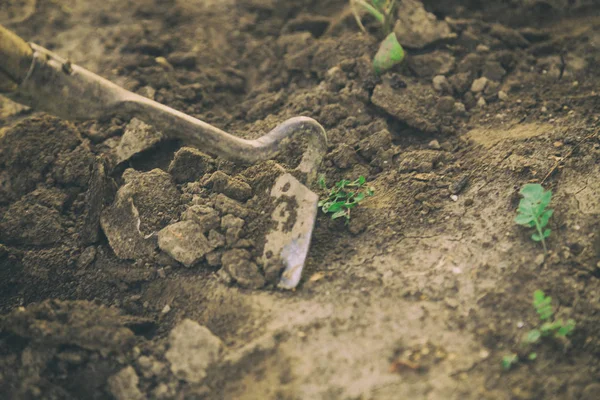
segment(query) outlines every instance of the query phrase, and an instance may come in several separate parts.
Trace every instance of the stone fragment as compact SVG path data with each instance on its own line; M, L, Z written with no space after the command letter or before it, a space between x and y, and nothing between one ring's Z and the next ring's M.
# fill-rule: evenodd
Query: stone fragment
M220 226L220 220L219 215L217 211L211 207L199 205L192 205L184 212L182 216L182 220L188 220L193 221L200 226L202 233L206 233Z
M445 75L451 72L455 65L455 57L449 53L444 51L433 51L433 52L412 56L408 58L407 65L414 74L419 77L430 77L438 75Z
M110 392L116 400L144 400L145 396L141 392L138 387L139 379L132 365L124 368L119 372L108 379L108 387Z
M522 36L518 31L503 25L497 23L492 25L490 32L491 35L501 40L510 48L522 47L526 47L529 45L529 41Z
M438 111L442 112L443 113L449 113L453 111L454 107L455 101L454 97L450 96L443 96L438 100L437 107Z
M421 1L413 0L404 0L398 3L397 12L398 18L394 30L400 42L404 47L420 49L437 41L452 38L456 36L451 30L447 22L438 20L435 15L426 11Z
M220 360L223 347L221 340L217 337L207 328L189 319L184 319L169 333L169 348L165 355L170 364L170 368L173 374L179 379L191 383L199 383L203 381L207 374L207 370Z
M161 249L173 258L187 267L190 267L199 262L205 255L213 249L204 235L200 226L192 221L182 221L177 223L170 225L163 229L158 234L158 244Z
M489 80L485 77L480 77L482 78L475 79L472 84L471 87L471 92L476 93L482 92L485 88Z
M244 202L252 196L252 189L249 184L238 179L233 178L221 171L217 171L207 180L205 185L214 191L225 195L237 201Z
M241 218L245 218L248 214L248 210L238 202L228 197L223 194L217 194L215 201L215 208L223 214L231 214Z
M492 81L500 82L506 74L506 70L504 69L499 61L487 61L484 65L482 75L488 79Z
M118 190L114 202L101 213L100 224L109 241L110 246L118 257L124 259L133 259L144 258L152 255L156 247L156 239L151 235L165 226L171 220L177 217L177 208L180 196L169 175L160 169L156 169L148 172L139 172L129 168L124 172L123 177L126 183Z
M330 155L331 159L335 166L339 168L345 169L350 167L360 162L360 160L355 151L352 147L345 143L341 143Z
M389 84L380 84L375 87L371 98L371 102L399 121L404 123L413 128L421 131L425 133L438 133L439 129L438 125L439 119L435 107L437 97L436 93L430 85L413 84L404 89L396 90L389 86Z
M251 255L246 249L232 249L224 253L221 260L224 269L239 285L246 288L255 289L262 288L265 284L265 278L260 272L257 265L250 260Z
M442 75L438 75L434 77L432 81L434 89L439 92L444 93L450 93L452 92L452 88L446 77Z
M135 155L151 148L163 139L163 135L151 126L134 117L126 127L122 136L117 146L112 151L112 155L115 165L117 165L128 160Z
M372 160L377 154L379 150L385 149L389 149L392 145L392 134L386 129L382 129L384 130L379 131L360 141L358 145L359 149L359 154L363 157L368 160Z
M194 148L187 147L183 147L175 153L175 155L168 168L168 172L172 175L174 180L179 183L191 182L199 180L204 174L212 172L214 169L214 160L209 156Z

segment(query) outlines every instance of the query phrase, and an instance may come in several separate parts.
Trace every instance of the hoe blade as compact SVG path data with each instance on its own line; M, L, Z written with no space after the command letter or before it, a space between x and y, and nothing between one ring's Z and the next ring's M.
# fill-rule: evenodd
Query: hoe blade
M274 227L267 233L263 256L266 265L276 263L284 270L277 287L285 289L293 289L298 285L309 249L318 209L318 196L290 174L286 173L280 176L271 190L271 195L275 204L275 208L271 215Z

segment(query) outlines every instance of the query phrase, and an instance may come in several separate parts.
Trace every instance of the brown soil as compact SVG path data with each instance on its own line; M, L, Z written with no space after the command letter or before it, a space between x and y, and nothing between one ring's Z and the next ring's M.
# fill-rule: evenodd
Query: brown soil
M271 161L247 168L187 150L180 166L170 163L182 143L163 142L117 166L101 161L116 145L130 121L117 119L74 124L0 100L0 399L17 399L597 399L600 395L600 139L600 74L600 6L597 1L422 1L429 12L449 27L445 38L407 47L407 61L379 78L369 64L380 39L374 25L365 18L370 34L360 33L344 0L238 0L34 1L10 0L0 5L0 24L125 87L240 136L256 138L287 118L300 115L316 118L328 130L329 150L320 170L329 182L366 176L376 194L354 210L349 226L320 213L302 282L296 291L277 291L258 257L263 244L265 197L279 170ZM167 354L177 340L171 330L186 318L199 322L223 342L221 354L200 382L176 375ZM204 260L188 268L156 249L155 232L182 219L225 217L206 236L216 242ZM542 183L554 192L548 255L514 220L520 187L527 182ZM551 295L559 316L576 320L576 331L565 340L546 339L533 349L521 346L521 337L539 323L530 299L537 288ZM117 222L128 223L120 214L136 201L144 240L122 251L145 256L120 260L98 224L103 209L114 207ZM517 352L524 361L532 350L538 357L503 371L502 356ZM301 152L295 146L279 155L277 163L292 169ZM239 264L224 269L220 265L226 251L235 251ZM488 79L479 91L471 83L482 76ZM122 197L124 210L112 203Z

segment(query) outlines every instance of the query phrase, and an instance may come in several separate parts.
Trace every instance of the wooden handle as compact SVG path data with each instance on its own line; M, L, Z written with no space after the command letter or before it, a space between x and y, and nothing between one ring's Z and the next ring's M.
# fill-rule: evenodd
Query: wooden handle
M27 75L31 65L33 57L33 53L31 48L28 43L12 32L0 25L0 90L8 91L16 85L20 84Z

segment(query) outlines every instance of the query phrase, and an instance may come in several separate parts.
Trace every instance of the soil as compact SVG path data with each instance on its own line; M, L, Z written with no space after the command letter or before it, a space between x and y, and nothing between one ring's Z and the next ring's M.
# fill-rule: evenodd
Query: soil
M269 207L267 193L282 167L292 169L301 156L301 146L290 146L274 161L248 166L236 165L150 134L141 152L123 145L120 136L145 125L125 119L71 123L0 98L0 398L13 399L597 399L600 392L600 138L600 74L600 4L596 1L400 1L400 18L407 60L379 77L370 65L382 37L373 21L364 18L368 33L360 32L345 0L200 0L60 1L10 0L0 5L0 23L26 38L125 87L240 136L254 139L288 118L301 115L315 118L328 130L328 153L319 171L331 182L365 176L376 193L354 210L349 225L319 213L302 282L295 291L278 290L260 258ZM540 182L554 193L547 255L528 230L514 223L521 185ZM522 346L522 336L540 323L531 302L536 288L551 296L558 316L576 320L575 332L563 339L546 338L534 346ZM194 232L193 251L183 253L164 243L178 243L180 232ZM503 356L516 352L522 361L505 371L501 364Z

